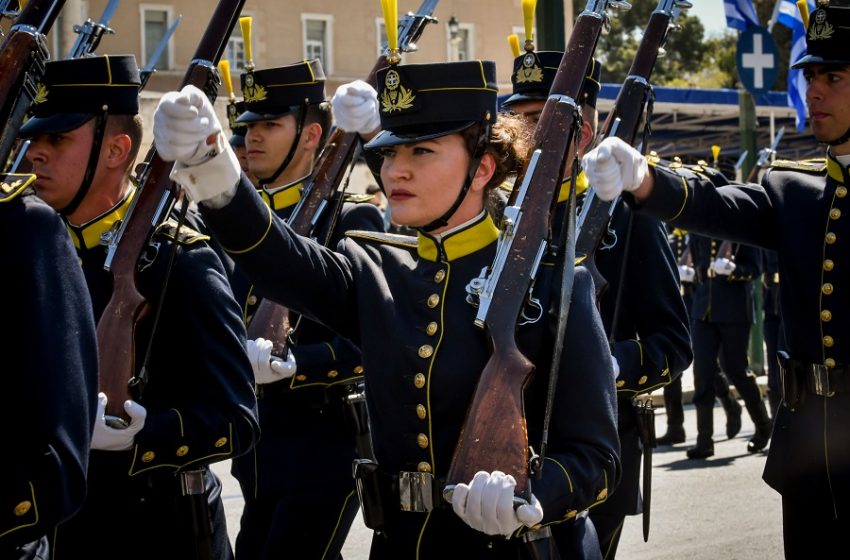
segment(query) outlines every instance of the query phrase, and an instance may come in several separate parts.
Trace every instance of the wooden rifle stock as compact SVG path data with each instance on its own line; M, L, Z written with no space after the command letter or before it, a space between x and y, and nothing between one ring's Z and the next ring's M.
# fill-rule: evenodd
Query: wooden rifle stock
M308 181L301 199L287 222L295 233L304 236L311 236L318 220L318 214L331 203L340 183L360 144L359 134L355 132L345 132L337 128L331 134ZM289 309L264 297L258 305L247 328L248 339L264 338L272 342L272 355L286 359L288 338L291 332ZM407 14L400 24L399 43L401 50L406 50L418 40L426 25L433 20L430 16L437 5L437 0L425 0L416 14ZM386 55L381 55L365 80L375 88L377 72L387 65Z
M172 186L169 176L173 163L163 161L152 147L149 155L144 182L121 226L119 244L109 246L114 252L109 268L113 277L113 290L112 295L98 322L97 331L99 353L100 389L108 396L107 415L115 418L114 423L118 425L127 417L123 409L123 402L130 394L128 383L144 380L136 375L135 358L135 326L148 312L149 304L137 287L137 262L149 239L153 229L158 225L169 204ZM244 0L220 0L199 44L181 87L190 84L197 86L214 99L218 88L218 77L215 65L222 54L244 4Z
M606 15L607 2L592 2L596 10L587 9L578 17L533 137L532 157L516 181L519 187L506 208L494 264L479 297L479 309L476 323L487 330L493 352L480 377L460 435L448 473L445 496L448 500L455 485L471 481L476 472L499 470L513 476L517 482L515 494L526 501L530 498L528 433L523 409L523 390L534 374L534 366L516 345L515 330L551 232L551 211L555 204L563 168L574 139L579 109L575 102L581 91L585 74L591 62Z
M633 146L644 119L644 114L651 88L649 81L657 59L659 50L665 42L671 22L676 16L677 0L660 0L658 6L650 17L628 75L602 128L601 137L616 136ZM608 283L599 271L595 262L595 253L607 232L613 210L618 201L602 201L590 191L586 196L582 209L576 246L576 255L586 257L582 264L588 269L593 278L597 295L601 295Z
M0 121L4 124L4 128L0 142L0 166L5 167L26 113L36 94L36 86L42 77L48 56L44 35L49 31L64 4L65 0L30 0L21 12L0 47Z

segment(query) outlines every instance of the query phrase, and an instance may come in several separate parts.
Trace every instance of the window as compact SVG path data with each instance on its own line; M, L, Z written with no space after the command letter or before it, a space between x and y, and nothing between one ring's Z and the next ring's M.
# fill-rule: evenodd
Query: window
M328 15L312 14L302 14L302 28L304 40L304 59L310 59L315 58L319 59L326 74L329 75L332 73L332 29L333 17Z
M143 60L141 66L146 67L165 36L173 17L171 6L145 5L140 5L142 25L142 46ZM167 70L172 68L173 50L173 44L169 43L155 63L154 68L158 70Z
M447 29L448 43L448 59L451 61L461 61L475 59L474 48L474 25L467 23L459 23L458 28L457 36L453 39Z
M225 50L224 57L229 63L232 72L241 71L245 69L247 61L244 41L241 35L237 36L240 32L237 30L229 39Z
M376 29L377 51L377 57L382 56L386 47L388 39L387 40L386 26L383 18L376 18Z

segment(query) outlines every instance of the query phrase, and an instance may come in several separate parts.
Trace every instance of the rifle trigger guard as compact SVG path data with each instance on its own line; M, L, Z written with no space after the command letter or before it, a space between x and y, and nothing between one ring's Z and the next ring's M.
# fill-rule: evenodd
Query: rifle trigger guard
M612 249L616 245L618 241L618 237L616 231L609 225L607 230L607 234L603 240L600 250L608 250Z
M537 323L543 317L543 309L539 299L533 296L533 287L529 293L527 305L523 307L523 309L520 315L521 319L518 324L518 326ZM527 310L534 310L534 316L528 315Z
M161 242L151 242L146 247L142 254L140 255L138 263L138 270L140 273L152 265L158 255L161 246Z

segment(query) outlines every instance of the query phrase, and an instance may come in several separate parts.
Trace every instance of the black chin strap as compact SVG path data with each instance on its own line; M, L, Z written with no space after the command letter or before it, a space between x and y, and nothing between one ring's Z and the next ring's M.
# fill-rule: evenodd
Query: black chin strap
M299 115L296 121L296 134L289 152L283 162L271 176L267 178L258 178L259 183L264 187L274 182L287 167L293 158L298 146L306 118L307 110L307 104L305 100L301 105L299 109Z
M850 140L850 127L842 136L837 139L832 141L828 141L827 144L831 146L835 146L843 144L849 140Z
M108 115L108 109L105 105L96 118L93 141L85 175L80 186L71 202L63 208L57 211L60 215L67 216L74 213L89 191L96 170L105 131L105 127Z
M490 123L485 121L482 125L482 129L477 141L475 151L470 161L466 178L463 186L455 201L449 209L440 217L420 228L416 228L428 234L436 229L447 226L448 221L455 213L463 201L468 192L486 149L489 139L491 127Z

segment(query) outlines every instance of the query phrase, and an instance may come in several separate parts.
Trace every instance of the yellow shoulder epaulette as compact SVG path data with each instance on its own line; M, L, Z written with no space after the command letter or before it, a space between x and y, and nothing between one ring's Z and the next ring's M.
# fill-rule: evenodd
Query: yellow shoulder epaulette
M364 193L345 193L344 198L343 197L344 202L357 203L357 204L367 202L373 199L373 195Z
M376 242L382 244L397 246L412 249L416 249L418 245L418 240L416 237L389 233L384 233L365 230L350 230L345 232L346 237Z
M10 173L6 174L0 174L0 203L10 201L14 199L18 196L30 186L37 177L33 174L23 174Z
M788 160L777 160L772 163L771 168L776 169L800 171L806 173L820 175L826 173L827 166L825 158L817 158L813 159L803 160L798 161Z
M176 234L177 228L177 221L173 218L169 218L157 227L155 235L162 235L169 239L174 240L183 245L190 245L194 243L209 240L210 236L201 233L191 228L184 224L180 229L179 235Z

